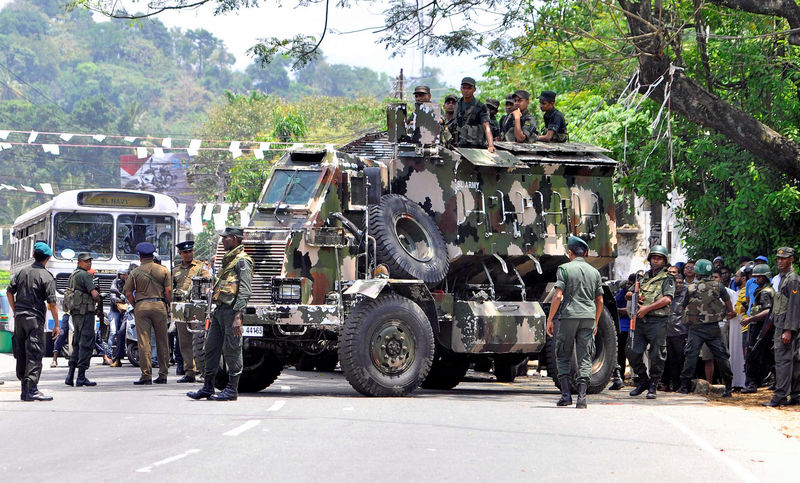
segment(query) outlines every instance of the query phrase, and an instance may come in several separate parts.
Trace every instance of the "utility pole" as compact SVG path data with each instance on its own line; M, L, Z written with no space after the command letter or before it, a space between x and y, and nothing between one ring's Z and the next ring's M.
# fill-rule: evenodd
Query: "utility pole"
M404 99L404 77L403 70L401 67L399 77L397 77L395 82L394 91L392 94L394 98L399 99Z

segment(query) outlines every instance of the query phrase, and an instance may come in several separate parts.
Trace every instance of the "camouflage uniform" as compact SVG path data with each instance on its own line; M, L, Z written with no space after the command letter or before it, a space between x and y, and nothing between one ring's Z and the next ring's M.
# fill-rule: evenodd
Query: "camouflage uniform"
M538 141L538 132L532 115L528 109L527 109L521 113L520 122L521 129L526 139L521 143L532 143ZM500 127L503 134L503 139L508 142L518 142L515 135L515 120L513 114L504 115L504 125Z
M732 373L729 353L722 339L722 335L719 323L724 320L726 309L726 302L730 302L728 292L720 282L713 281L711 277L706 275L698 275L696 281L687 286L687 292L684 304L684 322L688 327L688 332L683 370L681 374L682 382L694 378L695 368L701 347L704 343L709 347L720 370L722 378L729 387L732 380Z
M639 378L639 385L651 384L660 380L664 369L666 358L666 332L670 308L669 304L664 307L651 311L642 319L638 319L627 348L627 354L633 371ZM674 298L675 286L675 278L667 272L666 267L655 273L651 270L647 271L640 283L640 294L644 296L644 305L649 305L665 296ZM649 344L648 352L650 365L649 375L643 359Z
M594 349L593 333L596 314L595 298L603 294L600 274L596 269L587 263L583 257L577 257L559 267L555 287L562 289L564 295L555 336L557 360L558 378L568 377L574 348L577 353L579 371L577 382L589 383Z
M457 134L457 147L487 148L488 144L485 134L483 123L489 123L489 117L488 110L484 104L474 98L469 102L464 101L463 96L457 103L455 112L454 129Z
M201 334L193 334L189 329L187 323L177 323L177 333L180 351L183 361L186 375L192 377L201 369L198 366L203 362L194 360L198 356L193 353L193 339ZM174 289L179 290L187 295L191 289L191 278L199 276L206 277L210 276L209 272L204 267L203 261L193 260L188 266L184 266L183 262L176 263L173 269L173 283Z

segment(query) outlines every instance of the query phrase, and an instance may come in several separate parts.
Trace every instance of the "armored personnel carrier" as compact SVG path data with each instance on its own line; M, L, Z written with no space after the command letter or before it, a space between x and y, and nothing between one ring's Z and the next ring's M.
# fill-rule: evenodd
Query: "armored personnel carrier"
M337 355L348 382L360 393L372 396L403 396L421 387L451 390L465 376L470 363L492 361L499 380L513 380L515 368L526 358L536 358L555 373L555 347L545 335L546 310L557 266L567 261L566 237L581 236L591 247L585 260L601 270L616 256L616 234L612 179L616 164L602 148L578 143L524 144L497 142L494 154L483 149L447 148L440 143L439 107L434 104L416 104L412 119L407 122L405 104L388 108L388 132L370 135L338 149L293 149L279 158L261 193L243 244L254 261L253 295L244 315L244 370L240 383L241 391L258 391L270 385L286 365L295 364L303 357L319 357L329 368ZM614 368L618 319L612 294L605 288L605 307L599 326L589 392L599 392L607 385ZM181 321L204 320L206 305L197 289L193 298L173 304L173 316Z

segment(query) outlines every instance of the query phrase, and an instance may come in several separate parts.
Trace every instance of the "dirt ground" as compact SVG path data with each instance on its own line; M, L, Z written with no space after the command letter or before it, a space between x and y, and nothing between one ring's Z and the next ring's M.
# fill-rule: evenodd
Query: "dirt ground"
M709 403L713 405L742 407L750 411L757 412L764 416L764 419L775 425L776 429L789 438L794 438L800 440L800 405L785 407L773 408L760 406L762 403L770 400L773 392L765 388L761 388L757 393L751 394L743 394L735 392L731 398L723 398L715 396L709 396Z

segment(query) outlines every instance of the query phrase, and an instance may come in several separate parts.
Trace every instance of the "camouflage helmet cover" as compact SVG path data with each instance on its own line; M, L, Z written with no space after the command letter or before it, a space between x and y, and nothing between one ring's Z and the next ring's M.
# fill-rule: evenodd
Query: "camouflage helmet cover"
M658 255L663 256L666 262L669 262L669 255L667 250L665 246L661 245L654 245L650 250L647 256L648 263L652 255Z
M695 263L694 270L697 275L707 276L711 274L713 270L713 265L711 261L707 259L700 259Z

